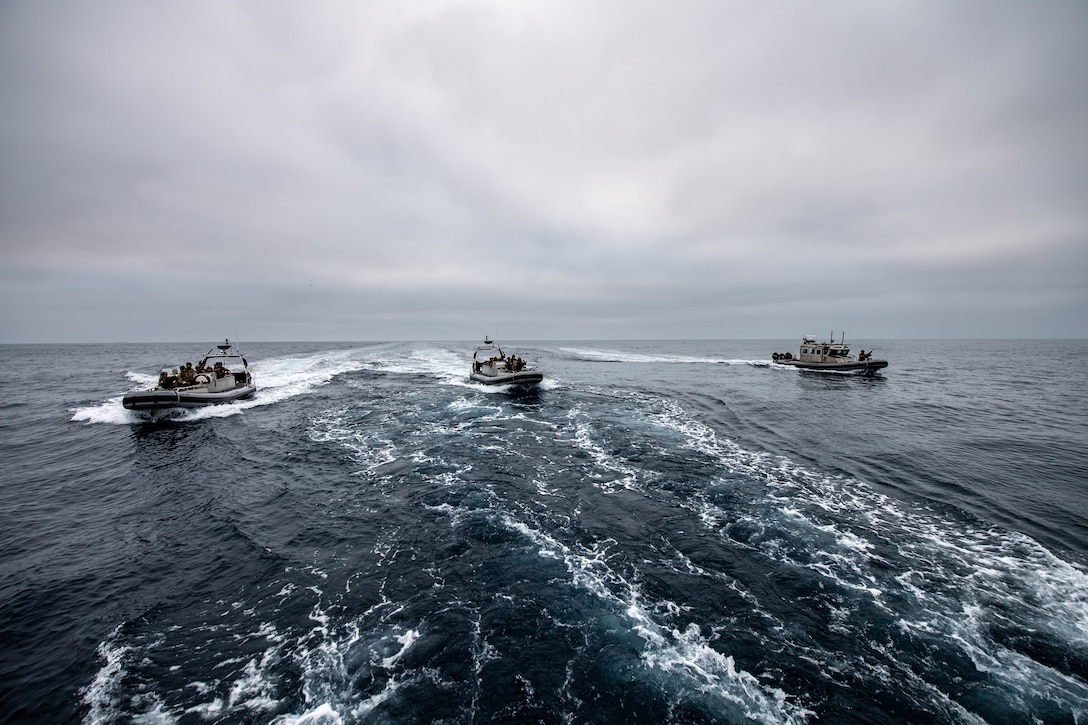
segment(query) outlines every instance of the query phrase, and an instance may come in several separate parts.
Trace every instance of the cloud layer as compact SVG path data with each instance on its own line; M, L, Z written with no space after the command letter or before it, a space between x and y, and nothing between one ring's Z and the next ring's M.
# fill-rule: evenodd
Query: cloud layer
M654 3L374 2L324 6L321 13L294 3L6 3L0 7L0 152L0 338L2 342L248 339L473 339L487 333L505 338L792 337L812 329L847 327L856 337L1088 337L1088 5L1073 1L1029 6L1008 2Z

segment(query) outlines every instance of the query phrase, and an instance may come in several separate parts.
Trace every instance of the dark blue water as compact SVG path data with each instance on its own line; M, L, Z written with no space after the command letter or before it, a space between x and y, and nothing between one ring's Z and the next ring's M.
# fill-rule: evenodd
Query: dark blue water
M208 345L0 346L0 715L5 721L339 723L683 723L800 722L1071 723L1088 721L1088 342L855 342L892 362L878 378L810 373L768 365L770 352L796 347L791 341L505 343L549 375L539 394L521 399L466 380L473 343L245 344L260 391L253 400L153 421L120 407L122 392L153 380L161 364L195 359Z

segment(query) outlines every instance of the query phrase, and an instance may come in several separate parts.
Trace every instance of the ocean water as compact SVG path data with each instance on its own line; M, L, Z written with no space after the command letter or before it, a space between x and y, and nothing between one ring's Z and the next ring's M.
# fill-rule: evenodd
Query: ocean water
M768 364L771 351L795 350L797 341L501 342L547 373L540 392L524 398L474 384L466 377L473 343L243 344L260 390L252 400L153 419L121 408L124 391L152 383L160 365L194 360L211 345L4 346L0 348L0 715L4 722L231 723L1088 723L1088 341L870 341L865 342L891 365L877 377L809 373Z

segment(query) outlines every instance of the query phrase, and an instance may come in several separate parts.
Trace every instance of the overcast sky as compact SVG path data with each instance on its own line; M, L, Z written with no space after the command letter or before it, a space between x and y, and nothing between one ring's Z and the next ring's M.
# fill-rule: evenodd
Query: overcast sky
M0 3L0 342L340 340L702 338L785 338L845 328L849 337L1088 337L1088 2L1000 0L722 1L565 0L276 2L4 1Z

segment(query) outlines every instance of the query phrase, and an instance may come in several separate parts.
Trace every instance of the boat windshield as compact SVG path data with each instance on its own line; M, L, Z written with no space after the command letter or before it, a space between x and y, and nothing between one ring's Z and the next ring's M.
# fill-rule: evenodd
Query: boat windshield
M211 367L218 363L222 363L223 366L232 370L241 370L246 367L245 360L241 356L229 355L224 356L216 355L211 355L206 358L204 363L206 367Z

